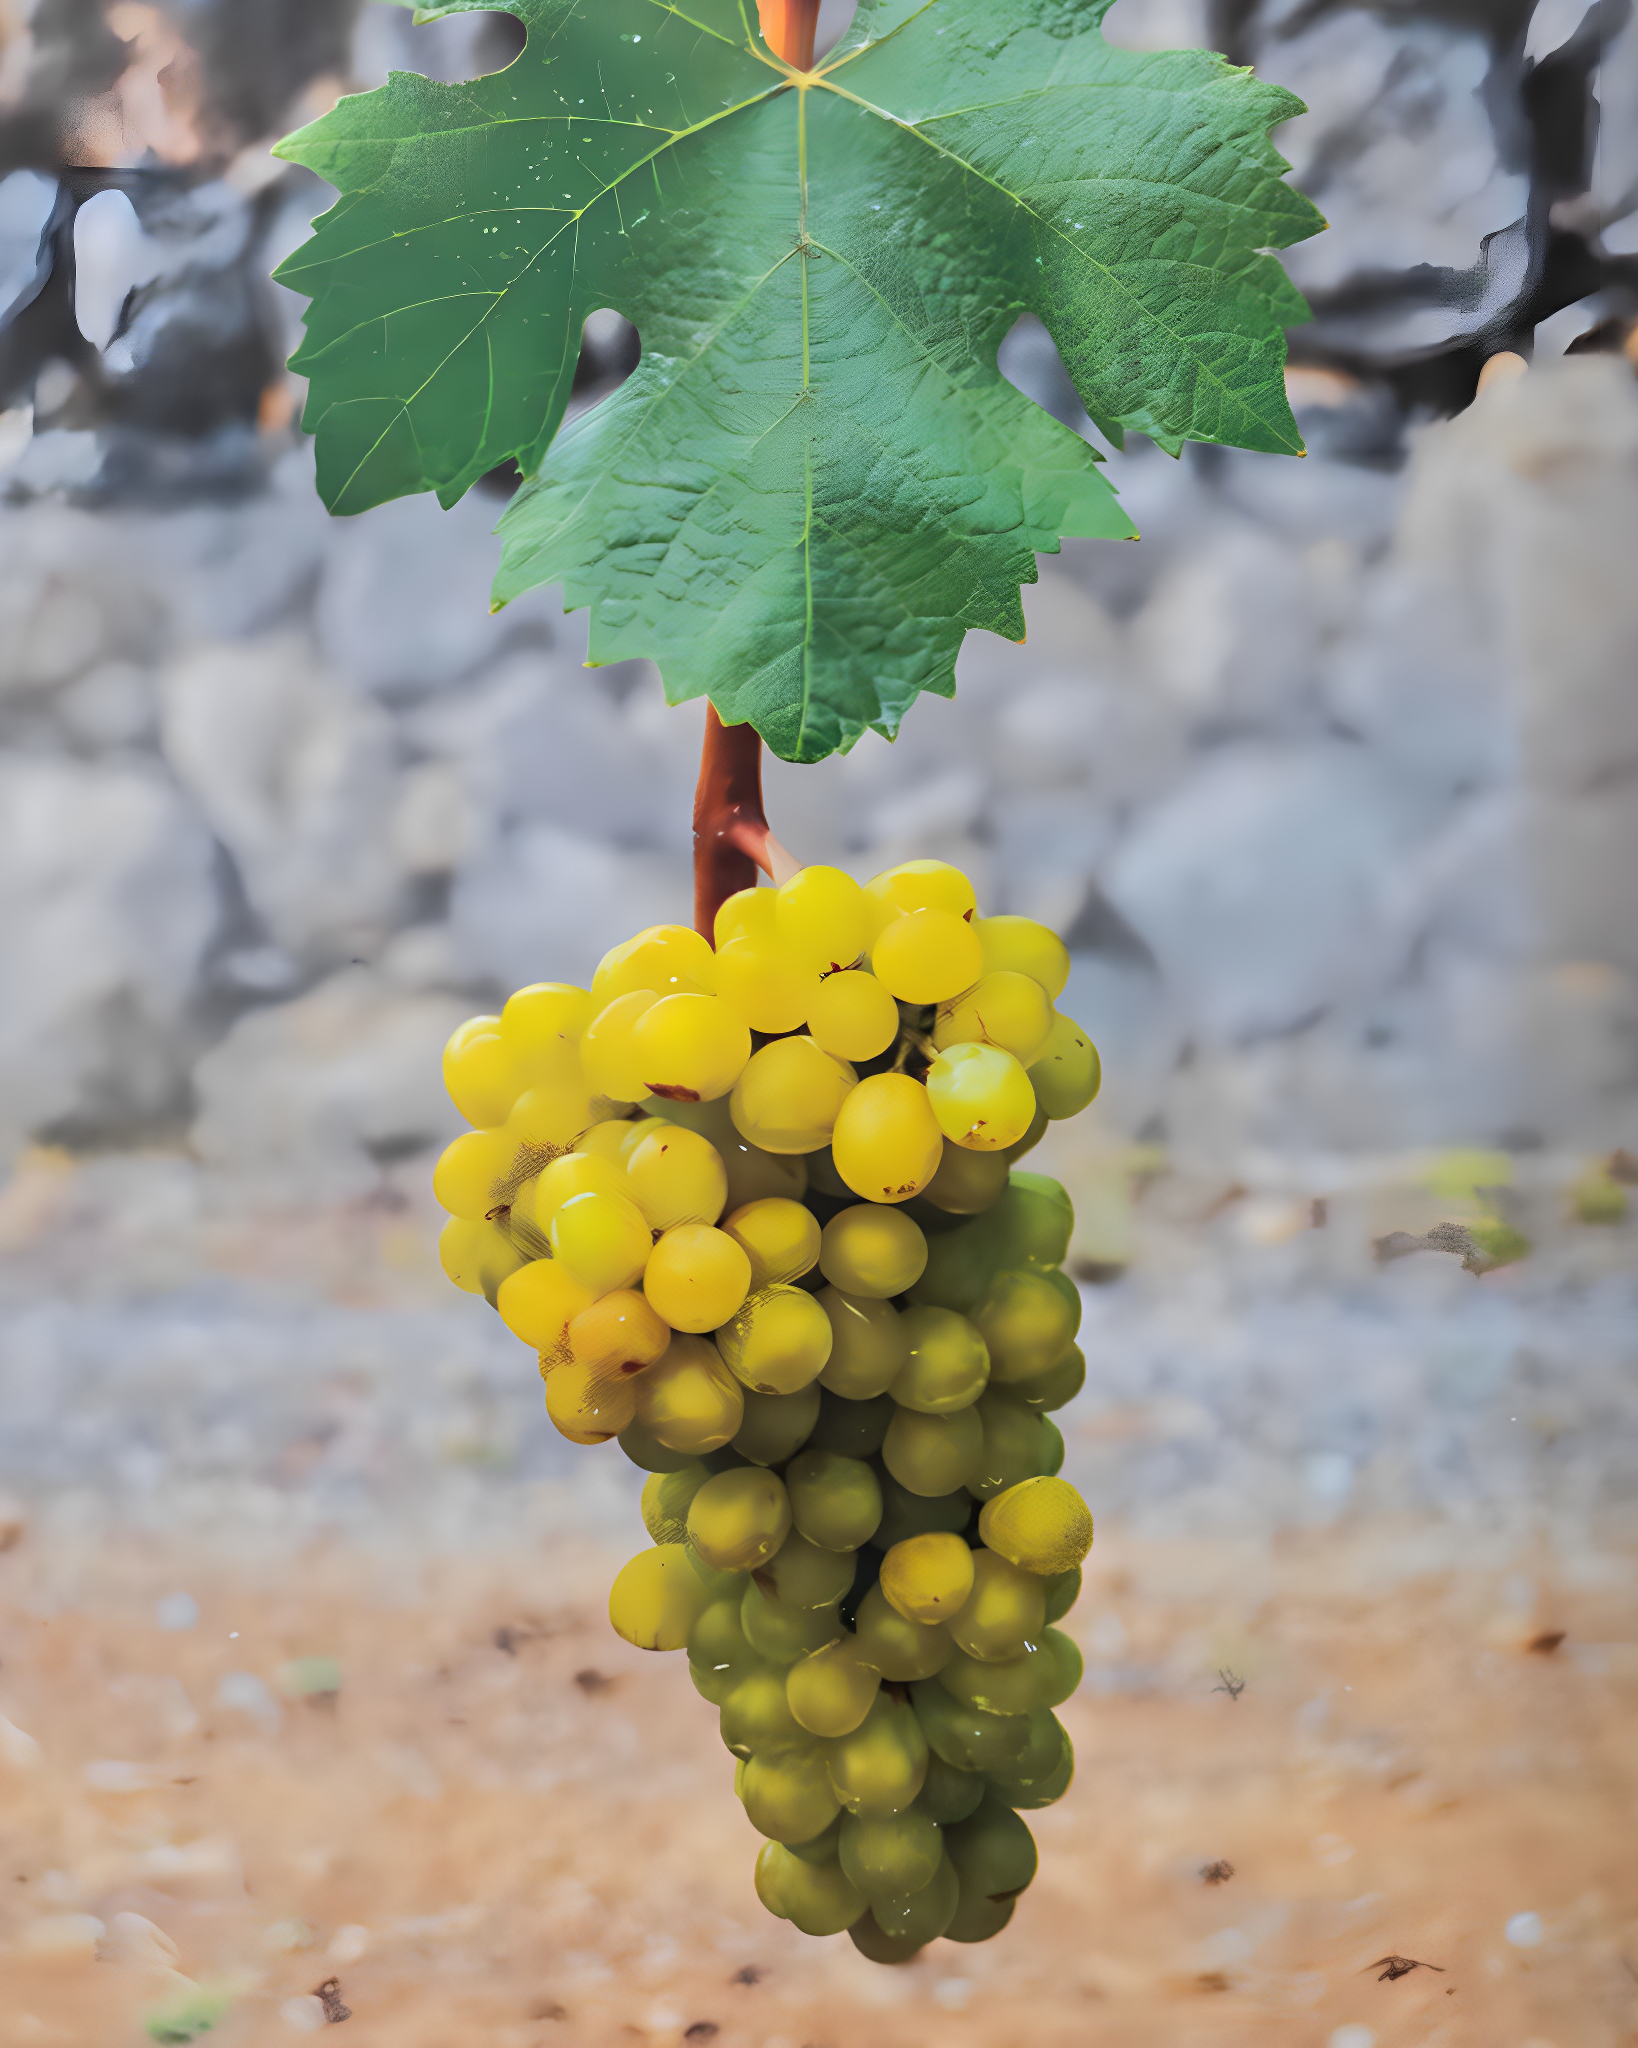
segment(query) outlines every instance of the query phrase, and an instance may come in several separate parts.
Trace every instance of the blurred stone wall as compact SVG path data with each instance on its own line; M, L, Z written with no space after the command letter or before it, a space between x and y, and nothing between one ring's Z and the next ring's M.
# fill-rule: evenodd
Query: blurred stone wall
M1139 45L1208 40L1304 94L1314 111L1280 139L1333 228L1290 258L1317 318L1295 336L1291 389L1312 448L1304 464L1202 449L1175 464L1142 443L1110 458L1143 544L1075 544L1044 567L1023 649L973 635L954 703L925 700L894 747L867 738L846 760L768 775L780 836L862 873L913 852L969 863L989 903L1059 922L1077 950L1073 1002L1110 1051L1109 1119L1227 1165L1250 1149L1638 1144L1638 577L1638 392L1630 340L1638 299L1638 27L1626 0L1347 5L1328 0L1117 0L1110 33ZM582 628L544 594L487 616L501 478L446 515L422 499L333 523L318 505L285 373L302 308L266 279L326 195L267 154L281 129L396 65L461 77L508 61L516 25L487 15L416 28L401 9L286 0L0 0L0 1158L34 1138L92 1147L162 1140L296 1196L353 1191L448 1127L433 1055L453 1021L523 979L587 976L604 946L645 922L688 915L688 825L699 707L668 711L646 664L586 671ZM1025 322L1004 347L1003 368L1032 396L1090 434L1043 329ZM589 327L578 403L591 403L631 361L630 331L601 315Z

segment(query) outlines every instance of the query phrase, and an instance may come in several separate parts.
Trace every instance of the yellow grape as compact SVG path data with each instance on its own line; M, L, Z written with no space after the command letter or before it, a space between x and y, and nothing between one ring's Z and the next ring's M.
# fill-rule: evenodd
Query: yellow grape
M770 1913L788 1921L809 1936L825 1936L845 1931L867 1911L866 1902L834 1861L815 1863L805 1860L780 1841L768 1840L757 1857L754 1881L759 1899Z
M903 1616L887 1600L879 1584L869 1589L858 1607L854 1640L861 1659L890 1683L908 1683L936 1676L950 1657L953 1647L945 1625L925 1625Z
M850 1591L856 1572L853 1554L833 1551L811 1543L793 1528L775 1555L755 1571L755 1582L767 1599L804 1611L833 1607Z
M819 974L847 967L863 953L867 932L866 900L863 889L852 877L832 866L810 865L785 881L776 892L776 933L783 949Z
M653 1246L652 1235L638 1208L624 1196L592 1191L574 1195L554 1211L547 1231L553 1256L597 1294L631 1286L643 1272Z
M543 1258L520 1266L499 1287L496 1305L507 1328L542 1355L544 1362L555 1363L560 1352L567 1356L569 1324L595 1301L595 1293L553 1259Z
M997 1384L1028 1383L1049 1370L1062 1358L1078 1330L1082 1307L1077 1290L1062 1274L1017 1268L1000 1273L970 1314L989 1351L992 1378Z
M594 975L591 992L592 1010L599 1011L618 997L637 991L649 991L658 997L678 993L714 993L714 962L711 946L690 927L667 925L648 928L605 954Z
M1004 970L986 972L970 990L940 1011L933 1030L934 1048L972 1042L996 1046L1012 1054L1026 1067L1045 1048L1055 1018L1052 1004L1041 985L1028 975Z
M665 1231L654 1244L644 1269L643 1290L655 1310L675 1329L698 1334L714 1329L729 1321L744 1303L751 1284L751 1264L744 1250L726 1233L706 1224L684 1223Z
M883 985L868 971L850 969L825 975L810 1000L806 1019L809 1033L825 1051L850 1061L870 1060L886 1050L898 1035L900 1023L898 1005Z
M686 1646L690 1629L708 1604L710 1596L682 1543L664 1543L634 1557L617 1574L609 1595L609 1616L616 1633L637 1648L668 1651Z
M942 1856L942 1830L921 1812L907 1810L884 1816L849 1816L843 1822L838 1845L838 1862L856 1888L871 1900L901 1897L919 1891L936 1877Z
M935 909L914 910L889 922L876 938L871 955L871 970L895 999L920 1006L948 1002L978 982L983 970L982 950L971 925L958 915Z
M870 1201L893 1203L915 1196L932 1180L942 1159L943 1137L923 1086L904 1074L873 1075L858 1083L841 1104L830 1139L834 1169L850 1191ZM756 1059L778 1048L768 1046Z
M817 1219L802 1202L783 1198L767 1198L737 1207L727 1217L721 1227L745 1250L751 1265L753 1288L789 1283L810 1271L820 1258L821 1234Z
M972 1575L970 1595L949 1622L949 1632L957 1650L982 1661L1003 1661L1019 1654L1026 1642L1038 1638L1045 1625L1045 1590L1042 1578L1017 1566L987 1548L972 1555Z
M976 895L968 877L949 863L926 859L904 862L873 877L865 886L865 893L875 907L877 917L884 919L922 909L938 909L963 919L976 914Z
M1014 1143L1027 1132L1037 1106L1031 1082L1020 1062L1010 1053L995 1046L961 1042L939 1052L925 1078L927 1097L943 1135L957 1144L979 1151L998 1151Z
M495 1223L451 1218L439 1236L439 1259L445 1274L463 1291L483 1295L493 1303L504 1280L524 1264L524 1255L516 1249L507 1230Z
M819 1384L849 1401L863 1402L887 1392L909 1355L900 1312L889 1302L875 1298L851 1296L835 1288L825 1288L817 1298L831 1325L833 1344Z
M1030 977L1042 987L1049 999L1055 1002L1067 983L1071 964L1068 948L1055 932L1031 919L1011 914L975 920L986 972L1012 972Z
M491 1128L504 1122L523 1084L513 1050L500 1038L498 1017L479 1017L460 1026L446 1045L443 1056L443 1082L456 1108L469 1123L479 1128Z
M833 1343L831 1324L822 1306L807 1292L785 1285L756 1290L746 1299L742 1308L717 1332L716 1343L730 1369L753 1391L769 1394L792 1394L817 1379L827 1362Z
M1093 1520L1089 1508L1074 1487L1060 1477L1041 1477L1025 1480L993 1498L981 1509L979 1535L987 1547L1020 1568L1045 1576L1056 1575L1082 1563L1093 1542Z
M929 1415L898 1407L884 1439L881 1456L890 1475L910 1493L931 1497L947 1495L965 1487L980 1467L983 1448L983 1428L974 1408L968 1407L947 1415Z
M816 1743L807 1751L791 1749L754 1756L743 1765L739 1791L748 1818L757 1831L777 1842L802 1843L828 1826L838 1812L838 1802L831 1791L821 1750Z
M545 1377L547 1414L561 1434L571 1441L586 1445L608 1442L635 1419L636 1391L633 1381L572 1360L555 1366Z
M811 1384L791 1394L764 1394L744 1389L742 1422L733 1439L732 1448L742 1457L761 1466L781 1465L806 1442L819 1413L821 1396L817 1385Z
M725 1746L735 1755L746 1759L758 1753L792 1747L807 1748L809 1732L791 1713L783 1670L758 1660L743 1671L722 1705L718 1726Z
M590 993L570 984L539 983L526 986L513 993L504 1005L499 1022L501 1035L518 1055L532 1061L544 1060L553 1072L565 1048L574 1051L593 1013Z
M664 1355L673 1333L642 1294L630 1289L617 1289L599 1297L576 1315L568 1329L569 1352L576 1362L627 1376L645 1370Z
M736 1129L726 1099L708 1103L667 1105L667 1115L676 1122L702 1135L712 1144L723 1161L727 1177L726 1209L731 1213L751 1202L776 1197L799 1201L808 1186L807 1161L799 1155L777 1155L749 1144Z
M710 1475L706 1467L696 1460L670 1471L652 1473L645 1483L641 1494L641 1511L645 1527L655 1544L684 1544L687 1538L687 1513L695 1494Z
M601 1153L575 1150L549 1163L529 1182L519 1189L514 1201L514 1209L542 1233L548 1231L553 1217L565 1202L589 1191L629 1200L628 1182L624 1169Z
M589 1086L609 1099L622 1102L641 1102L649 1096L635 1039L637 1023L660 999L647 989L622 993L600 1008L587 1029L581 1043L581 1064Z
M880 1689L880 1675L860 1658L856 1639L847 1635L796 1661L786 1675L787 1704L794 1719L808 1732L828 1740L849 1734L864 1721Z
M496 1206L504 1206L509 1199L513 1165L517 1155L517 1144L503 1131L487 1130L468 1132L456 1138L443 1152L433 1172L433 1192L440 1205L459 1219L476 1222L485 1220Z
M595 1123L578 1137L573 1148L575 1152L599 1158L618 1168L624 1167L630 1139L639 1129L639 1122L654 1128L659 1123L658 1119L605 1118Z
M817 975L770 938L744 937L731 939L716 956L717 989L721 1000L750 1028L769 1034L797 1030L806 1018L818 987Z
M518 1098L506 1123L508 1137L533 1155L535 1168L571 1148L586 1130L609 1114L608 1102L588 1089L584 1076L579 1072L530 1087Z
M701 1487L688 1510L689 1541L706 1563L722 1571L751 1571L766 1563L784 1541L791 1525L789 1501L782 1479L761 1468L747 1465L716 1474Z
M984 1212L998 1199L1008 1183L1008 1158L1002 1154L978 1152L946 1140L937 1173L923 1191L925 1199L947 1213L968 1216Z
M962 1535L936 1532L909 1537L893 1545L883 1557L879 1582L883 1596L902 1617L928 1627L948 1622L963 1609L975 1585L975 1565L973 1553Z
M1102 1082L1099 1056L1089 1037L1069 1017L1056 1016L1046 1045L1027 1071L1039 1106L1048 1118L1058 1120L1076 1115L1093 1101Z
M699 1336L675 1335L662 1357L637 1382L637 1418L660 1443L671 1449L703 1455L728 1443L742 1425L745 1391L725 1365L715 1346Z
M654 1123L625 1154L626 1193L637 1205L652 1229L664 1231L682 1223L714 1224L720 1214L727 1194L727 1174L720 1155L710 1142L696 1132L668 1123Z
M754 1053L731 1092L730 1109L734 1124L744 1138L764 1150L779 1153L812 1152L829 1143L837 1117L858 1081L852 1066L824 1052L810 1037L782 1038Z
M971 1406L984 1391L990 1377L990 1362L986 1344L971 1321L952 1311L935 1306L913 1305L904 1311L901 1326L910 1348L906 1362L889 1390L899 1406L929 1415L947 1415Z
M728 1093L751 1055L751 1035L744 1020L726 1001L714 995L682 994L663 997L636 1017L631 1036L632 1060L650 1092L662 1098L689 1101L716 1099Z
M810 1542L828 1550L851 1553L870 1540L882 1520L882 1493L876 1474L863 1458L848 1456L812 1446L791 1457L784 1474L795 1530Z
M829 1749L827 1765L832 1790L850 1816L884 1817L904 1813L913 1803L926 1778L929 1747L912 1706L879 1691L857 1729L833 1742Z
M865 1202L838 1213L823 1228L819 1260L820 1268L830 1283L851 1295L885 1299L902 1294L920 1277L927 1263L927 1240L918 1225L898 1208Z
M776 927L777 903L775 889L754 886L734 893L727 898L717 911L714 922L713 939L717 952L737 938L750 937L760 942L772 941Z

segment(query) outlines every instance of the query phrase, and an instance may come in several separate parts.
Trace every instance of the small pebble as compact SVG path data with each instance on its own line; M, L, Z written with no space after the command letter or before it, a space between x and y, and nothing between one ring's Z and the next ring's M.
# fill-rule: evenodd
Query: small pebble
M1508 1919L1505 1926L1505 1937L1509 1944L1519 1948L1532 1948L1540 1945L1543 1938L1543 1926L1540 1914L1531 1910L1515 1914Z

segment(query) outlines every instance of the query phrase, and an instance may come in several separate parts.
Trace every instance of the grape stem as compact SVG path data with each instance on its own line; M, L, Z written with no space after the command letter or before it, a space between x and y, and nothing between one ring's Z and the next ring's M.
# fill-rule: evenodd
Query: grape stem
M801 864L775 839L766 821L761 782L761 740L752 724L724 725L713 706L708 705L701 765L694 810L695 925L702 936L713 942L716 912L731 894L755 884L759 868L778 884L797 872Z

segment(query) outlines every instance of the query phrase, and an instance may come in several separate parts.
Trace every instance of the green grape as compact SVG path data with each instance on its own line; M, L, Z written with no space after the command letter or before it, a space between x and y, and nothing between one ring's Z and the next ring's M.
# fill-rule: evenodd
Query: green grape
M908 1353L899 1310L888 1301L847 1294L829 1286L816 1297L828 1319L833 1335L832 1349L819 1381L830 1394L863 1404L884 1393L901 1371Z
M773 938L746 934L730 939L715 955L719 996L750 1029L775 1035L799 1029L805 1020L819 986L816 972Z
M946 1003L977 982L983 971L982 949L969 922L950 911L927 908L906 912L887 923L873 942L870 965L875 976L898 1001L918 1005Z
M700 1578L683 1544L665 1543L639 1554L624 1566L614 1580L609 1599L609 1618L617 1633L634 1646L650 1650L674 1650L685 1646L690 1630L710 1602L709 1591Z
M975 1812L984 1797L987 1782L983 1774L955 1768L935 1752L930 1752L926 1777L916 1803L918 1808L943 1827L965 1819Z
M568 1327L569 1351L575 1361L612 1374L628 1376L640 1373L664 1356L673 1334L644 1296L631 1289L617 1289L596 1299L573 1318Z
M457 1110L470 1125L490 1129L504 1122L522 1086L513 1052L500 1038L500 1017L482 1016L470 1019L458 1027L445 1046L442 1065L444 1085Z
M440 1205L453 1216L468 1222L486 1221L494 1209L510 1200L510 1179L519 1144L504 1130L475 1130L457 1137L442 1153L433 1173L433 1192Z
M792 1855L803 1861L821 1865L836 1863L841 1822L844 1816L839 1810L826 1828L816 1835L802 1842L786 1845Z
M919 1890L934 1878L943 1854L942 1829L924 1814L909 1809L889 1815L846 1815L841 1826L838 1848L839 1864L857 1889L869 1900L888 1899Z
M1059 1620L1074 1607L1081 1591L1083 1575L1080 1567L1076 1566L1064 1571L1043 1578L1045 1593L1045 1620L1049 1625Z
M945 1495L964 1487L977 1471L983 1452L983 1430L975 1410L969 1407L946 1415L929 1415L899 1406L888 1428L880 1453L889 1472L906 1490L926 1496Z
M743 1205L730 1213L721 1227L743 1248L751 1263L753 1289L794 1282L812 1269L820 1257L821 1235L818 1220L802 1202L785 1198L767 1198Z
M711 1100L728 1094L752 1053L749 1027L736 1009L717 995L689 993L663 996L638 1016L631 1032L631 1059L652 1094L672 1100Z
M789 1748L752 1756L741 1768L741 1795L748 1819L758 1832L776 1841L800 1844L831 1824L839 1805L832 1792L819 1744L806 1749Z
M712 993L714 986L714 964L711 946L689 926L663 925L648 928L606 952L592 978L591 1005L594 1010L631 991L649 991L659 996L685 992Z
M743 937L772 940L776 926L776 891L753 885L729 896L717 910L713 923L712 941L717 952L735 939Z
M902 1314L901 1328L908 1341L908 1358L890 1386L891 1396L899 1406L927 1415L947 1415L970 1407L984 1392L991 1368L986 1345L971 1321L949 1310L914 1304Z
M752 1055L730 1096L730 1114L741 1136L762 1149L776 1153L808 1153L829 1144L839 1114L858 1081L852 1066L823 1051L810 1037L780 1038Z
M644 1485L641 1497L641 1511L645 1527L656 1544L681 1544L687 1542L687 1515L694 1496L710 1476L699 1461L691 1460L680 1467L653 1472Z
M1035 1843L1026 1824L992 1790L971 1818L953 1825L945 1833L944 1850L960 1878L964 1895L978 1894L992 1899L1017 1895L1033 1882L1038 1861Z
M827 1764L832 1790L849 1815L882 1816L901 1813L913 1804L927 1773L928 1745L911 1705L879 1690L863 1719L853 1731L836 1739L829 1747Z
M882 1477L883 1515L873 1540L877 1548L884 1551L908 1537L936 1531L964 1532L972 1518L972 1498L963 1487L942 1495L922 1496L900 1485L889 1473Z
M687 1649L691 1673L697 1689L713 1704L724 1705L731 1692L750 1671L760 1668L762 1662L744 1636L740 1613L743 1589L714 1597L688 1634Z
M755 1583L768 1598L783 1607L808 1610L832 1607L850 1590L856 1570L853 1555L829 1550L814 1544L793 1530L773 1558L755 1571Z
M1052 1475L1025 1480L986 1503L980 1514L979 1533L985 1545L1013 1563L1045 1577L1081 1564L1091 1547L1094 1533L1091 1512L1072 1484Z
M989 971L960 998L940 1009L931 1038L937 1051L961 1043L979 1043L1002 1048L1026 1066L1044 1049L1050 1034L1054 1015L1051 1000L1033 977L1008 970Z
M1019 1140L1027 1131L1037 1106L1026 1070L1011 1053L990 1045L954 1043L938 1053L925 1078L927 1098L945 1139L974 1150L997 1152Z
M842 870L822 865L809 865L785 881L776 892L775 930L780 947L820 974L846 967L863 953L867 930L866 901L862 887Z
M959 1881L953 1866L942 1860L930 1883L913 1893L873 1902L870 1913L884 1933L897 1940L921 1945L942 1935L954 1916L959 1902Z
M956 1913L946 1927L944 1938L962 1943L975 1943L990 1940L1003 1931L1014 1915L1017 1902L1011 1897L991 1898L962 1887Z
M1077 1687L1085 1667L1074 1641L1056 1629L1043 1629L1037 1641L1027 1642L1018 1654L1005 1660L981 1661L955 1649L939 1675L939 1681L954 1698L969 1706L999 1716L1021 1716L1035 1708L1056 1706L1069 1697Z
M869 1588L859 1605L854 1638L860 1657L890 1683L906 1683L935 1676L951 1653L952 1646L944 1626L927 1626L904 1617L887 1600L879 1584Z
M742 1424L745 1390L725 1365L715 1345L700 1336L675 1335L661 1359L640 1376L637 1385L637 1420L659 1443L675 1451L698 1455L717 1450L730 1441Z
M626 1192L638 1206L651 1230L664 1231L682 1223L714 1224L722 1213L727 1197L727 1173L720 1154L710 1140L696 1132L671 1123L651 1122L625 1156Z
M784 1485L776 1475L751 1465L717 1473L700 1488L690 1507L688 1519L689 1541L704 1560L721 1571L750 1571L765 1563L781 1546L790 1528L790 1509Z
M616 1440L629 1461L652 1476L668 1476L688 1469L699 1463L692 1453L674 1450L662 1444L642 1422L640 1413L619 1434ZM682 1533L670 1537L656 1540L683 1540ZM701 1465L702 1476L709 1476Z
M1049 998L1055 1001L1067 983L1071 965L1069 952L1063 941L1047 927L1023 916L1006 915L977 919L975 925L987 971L1025 974L1040 984Z
M642 989L619 995L600 1007L581 1041L581 1062L587 1084L610 1101L636 1103L647 1099L650 1093L643 1078L635 1040L636 1024L659 999L653 991Z
M759 1854L755 1869L755 1885L760 1900L770 1912L794 1924L803 1934L822 1936L843 1932L867 1910L865 1902L834 1860L812 1864L778 1841L767 1841Z
M896 1965L912 1961L920 1954L924 1944L890 1935L883 1931L871 1912L867 1911L847 1929L849 1939L855 1948L869 1960L884 1965Z
M1000 1254L999 1265L1047 1270L1061 1265L1068 1252L1074 1220L1072 1204L1061 1184L1047 1176L1012 1168L991 1219Z
M714 1330L732 1318L745 1302L751 1283L751 1264L743 1248L724 1232L703 1223L680 1223L665 1231L652 1245L643 1274L643 1291L658 1315L674 1329L696 1334Z
M1027 1071L1039 1106L1050 1119L1057 1120L1075 1116L1095 1099L1102 1081L1099 1056L1089 1037L1071 1020L1061 1015L1056 1017L1045 1046Z
M1057 1803L1069 1790L1074 1778L1074 1752L1066 1736L1062 1756L1056 1768L1047 1776L1026 1783L999 1779L991 1781L995 1790L1014 1810L1038 1810Z
M968 1491L979 1500L987 1500L1023 1480L1055 1472L1063 1460L1062 1438L1042 1412L1028 1406L1010 1389L990 1389L976 1405L984 1431L983 1451L977 1474L968 1483Z
M786 1695L790 1711L802 1728L821 1738L831 1739L851 1734L864 1721L879 1693L880 1675L861 1658L855 1638L847 1634L789 1666L786 1676Z
M1020 1757L1002 1772L990 1774L989 1781L995 1793L1016 1810L1035 1810L1057 1802L1072 1781L1074 1765L1073 1750L1066 1732L1048 1708L1036 1708L1027 1717L1032 1733Z
M833 1451L846 1456L872 1457L879 1449L896 1408L886 1394L867 1399L848 1397L827 1388L821 1375L821 1411L808 1440L808 1448Z
M975 1556L962 1536L944 1531L911 1536L893 1545L882 1559L879 1584L888 1603L908 1620L927 1626L950 1622L963 1608L974 1588Z
M1012 1383L1007 1390L1009 1396L1031 1409L1044 1413L1055 1411L1067 1405L1082 1390L1086 1375L1085 1357L1079 1346L1072 1344L1052 1366L1024 1381Z
M842 1211L824 1226L818 1263L827 1281L851 1296L883 1299L903 1294L919 1277L927 1262L927 1239L913 1220L894 1207L867 1202Z
M835 1605L803 1608L771 1598L753 1581L745 1587L741 1605L741 1624L748 1641L764 1660L782 1668L838 1639L844 1633Z
M992 1212L977 1216L971 1222L928 1238L928 1264L918 1281L908 1290L911 1304L934 1306L969 1315L987 1292L997 1267Z
M939 1677L911 1683L912 1702L932 1753L959 1770L986 1773L1007 1768L1024 1751L1031 1730L1023 1715L1000 1715L970 1706L947 1691Z
M1036 1114L1023 1137L1005 1150L1002 1156L1010 1163L1014 1163L1034 1149L1045 1135L1051 1120L1039 1106L1038 1096Z
M716 1343L727 1365L746 1386L759 1393L791 1394L815 1381L829 1359L833 1339L829 1317L811 1294L797 1288L783 1286L760 1289L749 1295L737 1313L717 1332Z
M1082 1309L1077 1291L1061 1275L1014 1269L999 1273L970 1315L988 1347L993 1383L1026 1382L1056 1364L1075 1337Z
M805 1749L811 1745L811 1734L793 1715L787 1701L786 1673L778 1667L760 1662L744 1670L722 1704L719 1720L721 1739L730 1752L743 1758L795 1747Z
M928 859L906 861L878 874L864 885L868 912L874 911L873 933L897 916L922 909L939 909L963 920L976 916L976 896L969 877L949 863Z
M901 1027L898 1004L874 975L859 969L826 974L811 999L806 1020L808 1032L825 1051L852 1063L875 1058L892 1045Z
M554 1258L596 1294L630 1287L642 1274L652 1248L652 1235L635 1204L622 1195L588 1192L572 1196L552 1216L548 1234Z
M827 1146L811 1154L807 1160L809 1192L825 1195L846 1202L852 1197L852 1192L837 1173L831 1148Z
M635 1419L636 1391L632 1380L610 1375L602 1369L570 1360L553 1365L545 1374L547 1415L559 1432L573 1442L590 1445L606 1442L619 1435Z
M470 1221L452 1217L444 1226L439 1239L439 1259L446 1276L466 1292L481 1294L495 1305L501 1284L526 1263L526 1255L517 1248L505 1227L486 1221Z
M830 1551L852 1553L873 1536L881 1520L883 1503L880 1482L865 1459L810 1447L791 1457L784 1474L794 1526L808 1541Z
M851 1192L873 1202L896 1203L920 1193L932 1180L942 1159L943 1137L923 1086L905 1074L883 1073L859 1081L841 1104L832 1129L819 1142L829 1141L835 1171Z
M945 1141L938 1170L923 1192L922 1198L948 1214L976 1215L989 1209L1007 1185L1008 1161L998 1153L980 1152Z
M752 1464L767 1466L782 1464L806 1443L821 1406L818 1386L811 1385L791 1394L760 1394L750 1390L743 1391L744 1414L741 1426L733 1440L733 1448Z
M997 1663L1023 1653L1025 1643L1038 1637L1045 1625L1045 1588L1042 1580L986 1550L971 1553L971 1592L959 1611L950 1616L949 1631L956 1648L970 1658Z

